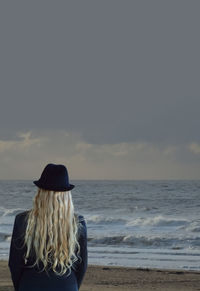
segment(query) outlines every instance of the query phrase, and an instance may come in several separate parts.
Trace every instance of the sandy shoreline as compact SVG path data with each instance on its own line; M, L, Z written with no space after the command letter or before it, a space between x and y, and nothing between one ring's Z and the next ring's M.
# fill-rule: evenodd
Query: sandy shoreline
M200 272L193 271L167 270L160 270L142 269L119 267L101 266L97 266L89 265L84 281L79 291L112 291L117 290L135 291L133 290L142 291L160 290L164 291L166 290L175 291L179 290L181 291L200 290ZM7 261L0 261L0 291L13 291L11 279Z

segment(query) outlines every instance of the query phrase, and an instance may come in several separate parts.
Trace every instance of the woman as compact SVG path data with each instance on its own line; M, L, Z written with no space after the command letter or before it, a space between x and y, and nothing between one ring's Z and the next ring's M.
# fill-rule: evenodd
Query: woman
M74 185L70 184L68 174L66 167L62 165L48 164L43 171L39 180L33 183L38 187L38 191L34 201L33 209L18 214L15 219L10 248L9 261L9 266L15 291L77 291L80 286L87 268L87 230L85 221L83 216L79 216L75 214L70 190L74 189Z

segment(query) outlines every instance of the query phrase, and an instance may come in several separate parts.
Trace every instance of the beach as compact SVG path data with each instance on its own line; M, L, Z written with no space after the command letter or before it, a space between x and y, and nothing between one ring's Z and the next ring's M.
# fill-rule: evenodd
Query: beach
M119 291L135 291L144 291L159 290L166 291L164 290L176 291L178 290L183 291L200 290L200 272L194 271L166 270L152 269L132 268L109 266L101 266L89 265L82 285L79 291ZM0 261L0 291L14 291L11 279L7 261Z

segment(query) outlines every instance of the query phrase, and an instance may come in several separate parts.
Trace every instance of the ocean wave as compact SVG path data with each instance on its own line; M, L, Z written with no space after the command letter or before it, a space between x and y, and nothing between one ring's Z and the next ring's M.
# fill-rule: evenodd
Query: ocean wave
M0 242L6 241L10 241L11 237L11 234L0 232Z
M189 228L187 229L193 232L200 232L200 226L198 226Z
M131 235L118 235L114 236L93 237L89 237L88 240L89 244L98 246L99 245L119 245L119 246L123 245L135 247L165 247L173 249L180 249L184 248L187 244L195 246L199 245L200 241L200 237L192 237L194 238L188 237L167 237L153 236Z
M88 223L95 224L103 224L107 225L108 224L124 224L125 226L132 227L130 226L137 227L144 226L161 227L170 226L179 227L184 226L184 227L188 226L189 222L189 220L185 219L165 217L161 215L153 217L149 217L143 218L145 217L134 218L136 219L128 218L122 218L109 216L97 215L93 215L91 216L87 216L85 217Z
M19 208L12 209L0 208L1 215L4 216L15 216L19 213L25 211L25 209Z
M94 215L92 216L86 217L86 219L88 223L99 224L107 224L120 223L124 223L127 221L124 219L112 217L107 217L99 215Z
M185 231L196 232L200 232L200 225L199 221L193 221L195 222L191 222L188 226L182 227L179 229L184 229Z
M99 224L112 224L117 223L124 224L127 226L135 226L150 225L155 226L174 225L181 225L185 224L186 220L163 218L165 217L159 216L151 218L138 218L134 219L128 218L122 218L110 216L104 216L103 214L101 215L97 215L87 216L85 217L88 223ZM149 211L148 207L142 210Z
M170 251L169 249L161 251L156 250L152 249L144 250L143 248L142 253L144 254L161 255L167 255L172 256L170 255L183 256L196 256L200 257L200 253L189 250L188 251L182 250L181 251L172 249ZM123 250L122 248L111 248L105 249L107 248L99 248L91 247L90 249L89 247L89 252L92 253L97 254L95 253L102 254L122 254L126 255L129 254L133 255L132 254L136 255L141 253L141 251L139 248L134 251L133 252L131 248L127 248L127 250Z
M125 225L130 226L179 226L183 225L188 224L189 221L185 219L170 218L164 217L160 215L155 217L142 218L138 218L130 221Z

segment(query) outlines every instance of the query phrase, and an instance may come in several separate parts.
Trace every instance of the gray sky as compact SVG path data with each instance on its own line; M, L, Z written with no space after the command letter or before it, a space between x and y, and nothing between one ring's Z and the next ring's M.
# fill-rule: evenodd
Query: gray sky
M39 175L47 162L65 163L69 168L72 178L95 179L170 179L199 178L200 162L200 137L199 133L200 123L199 111L200 105L200 41L199 34L200 20L199 16L200 2L194 0L142 1L119 1L115 0L87 1L0 1L0 95L1 99L0 114L0 178L32 178Z

